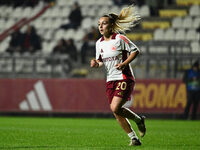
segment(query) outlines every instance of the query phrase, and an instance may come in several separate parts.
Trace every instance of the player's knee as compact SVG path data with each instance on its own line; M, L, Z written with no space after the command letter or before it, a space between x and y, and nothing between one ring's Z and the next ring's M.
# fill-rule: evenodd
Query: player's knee
M113 113L118 115L120 112L120 108L116 107L118 106L112 106L111 104L111 110Z

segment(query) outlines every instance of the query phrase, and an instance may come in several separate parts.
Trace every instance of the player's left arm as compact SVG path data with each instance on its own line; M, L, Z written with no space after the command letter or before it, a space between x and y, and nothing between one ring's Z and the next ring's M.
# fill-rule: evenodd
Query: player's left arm
M121 43L122 49L128 51L130 54L124 62L117 64L115 66L117 69L122 70L127 66L129 65L129 63L133 61L137 56L140 52L138 47L131 41L125 36L123 35L119 35L119 38Z
M139 53L139 50L138 50L131 52L131 53L124 62L120 63L115 65L116 69L123 70L126 66L130 65L128 64L130 63L136 58Z

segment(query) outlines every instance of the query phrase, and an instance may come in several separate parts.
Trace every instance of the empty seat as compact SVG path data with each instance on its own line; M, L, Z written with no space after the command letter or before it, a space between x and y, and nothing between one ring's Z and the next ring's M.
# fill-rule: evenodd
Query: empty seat
M140 7L142 8L139 9L139 13L142 17L146 17L150 16L150 9L148 5L144 5Z
M74 39L75 30L73 29L67 29L69 30L65 30L67 31L62 33L64 33L64 38L67 39L71 38Z
M22 12L22 17L30 17L31 16L32 8L31 7L27 7L23 9Z
M179 9L181 10L177 9L163 9L159 10L159 16L162 17L179 17L177 16L182 17L187 15L187 10L185 9Z
M110 12L118 14L121 10L122 9L117 6L113 5L113 7L112 5L109 11Z
M33 24L37 29L41 29L42 28L43 30L44 26L43 27L44 20L39 18L40 19L35 20L33 23Z
M175 40L185 40L185 30L183 29L178 29L175 34Z
M195 41L191 42L192 53L200 53L200 46L199 41Z
M166 30L164 36L164 40L170 40L168 41L174 40L175 36L175 32L174 29L170 28Z
M154 33L154 40L164 40L164 30L162 29L156 29Z
M7 29L14 25L15 24L15 20L12 18L11 18L8 20L7 21L5 24L5 29Z
M91 28L92 24L92 19L89 17L86 18L85 17L82 21L81 25L82 29L86 29L86 30L90 28Z
M55 34L54 38L56 41L62 38L65 38L66 33L65 30L61 29L59 29ZM68 31L71 29L67 30Z
M50 18L48 18L44 20L43 23L43 27L41 28L48 29L52 28L53 20Z
M185 17L183 20L183 23L182 24L183 28L191 28L193 23L193 21L192 17L188 16L189 17Z
M77 29L79 30L75 31L74 38L75 41L79 41L82 40L86 33L81 29Z
M61 25L69 23L67 22L68 20L65 21L65 22L60 18L55 18L57 19L53 19L53 21L51 25L52 30L53 29L56 29L60 27Z
M102 16L103 15L108 13L109 11L109 7L108 6L104 6L99 9L98 10L98 17Z
M1 18L0 19L0 29L5 29L5 25L6 23L5 19Z
M71 11L70 7L65 7L61 10L60 15L62 17L68 17Z
M13 12L13 17L16 18L22 18L22 16L23 8L21 7L17 7Z
M172 27L175 28L181 28L182 26L182 24L183 22L181 17L175 17L172 21Z
M192 16L199 16L200 12L200 7L197 5L192 5L189 10L189 15Z
M189 29L186 34L186 40L198 40L197 34L195 30L193 29Z
M195 29L199 27L200 27L200 17L195 17L193 23L193 28L195 28Z

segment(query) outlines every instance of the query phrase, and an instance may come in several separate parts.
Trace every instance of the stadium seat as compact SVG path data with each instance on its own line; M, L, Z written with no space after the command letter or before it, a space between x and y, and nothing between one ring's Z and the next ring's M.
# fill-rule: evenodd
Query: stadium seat
M59 18L56 18L52 20L52 24L51 25L52 30L58 29L62 24L66 24L70 21L67 19L65 21L65 18L63 22L63 19Z
M67 18L69 16L71 9L70 7L64 7L61 11L60 9L61 13L60 11L60 17L64 17Z
M160 28L165 29L170 27L170 22L166 21L143 21L141 24L143 29L153 29Z
M13 17L16 18L22 18L21 15L22 17L23 8L21 7L16 7L13 12Z
M159 10L159 16L162 17L179 17L177 16L182 17L187 15L187 10L185 9L180 9L182 10L176 9L163 9Z
M63 38L67 39L71 38L74 39L74 36L76 31L73 29L69 29L64 32L63 33Z
M87 29L91 28L92 24L92 19L89 17L87 17L83 19L81 24L81 28L84 30L89 30Z
M191 28L193 23L193 21L192 17L188 16L186 17L184 17L183 20L182 27L185 28Z
M186 40L193 41L197 40L196 41L199 39L198 38L197 34L195 30L196 29L189 29L186 33Z
M178 29L175 34L175 40L180 41L186 40L184 39L186 38L185 35L186 37L185 30L184 29Z
M75 41L80 42L82 40L86 33L81 29L77 29L79 30L75 31L75 33L73 37Z
M56 1L58 6L62 6L65 7L72 4L70 0L66 1L67 0L58 0Z
M60 29L55 33L54 40L56 40L57 41L62 38L65 38L66 34L69 30L66 31L62 29ZM70 28L70 30L71 30L71 29Z
M8 22L6 22L4 27L6 28L4 29L7 29L11 27L13 24L14 26L15 20L12 18L11 18L6 21Z
M48 42L44 41L42 44L42 49L43 47L42 52L45 54L50 54L52 52L53 48L56 44L57 41L54 40L53 42Z
M3 6L5 7L0 7L0 9L2 9L0 12L0 17L5 17L6 19L9 15L9 18L12 14L13 10L13 8L9 6Z
M55 18L61 17L60 12L63 10L59 7L55 7L51 10L51 14L50 17Z
M36 28L37 29L44 29L44 24L43 26L44 22L44 19L39 19L41 18L37 19L37 20L33 22L33 24Z
M192 53L200 53L200 46L199 41L195 41L191 42Z
M176 0L176 4L180 6L185 6L196 5L200 5L200 1L198 0Z
M0 19L0 29L3 29L1 30L5 29L5 25L6 23L5 19L1 18Z
M100 7L102 8L98 10L98 17L102 16L103 15L108 13L109 9L109 7L107 6L102 6L104 7Z
M2 43L1 41L0 48L0 53L5 52L6 49L8 48L9 44L7 41L3 41Z
M149 17L150 15L150 9L148 5L144 5L140 7L142 8L139 9L139 14L143 17Z
M152 40L153 36L151 33L128 33L127 36L130 40L137 41L147 41Z
M199 16L200 12L200 6L196 5L192 5L189 10L189 15L192 16Z
M163 40L164 38L164 30L162 29L156 29L154 32L154 40Z
M199 17L195 17L193 23L193 28L198 29L196 28L200 27L200 15Z
M52 28L53 20L50 18L46 18L43 22L43 27L41 28L47 29L51 29Z
M32 8L30 7L24 7L26 8L22 9L22 17L30 17L31 16Z
M109 13L110 12L118 14L121 10L121 8L117 6L114 5L110 7L112 8L109 9Z
M173 28L170 28L166 30L164 36L164 40L166 40L173 41L175 37L175 32Z
M181 17L175 17L174 19L173 17L172 23L172 27L175 28L182 28L182 26L183 22Z

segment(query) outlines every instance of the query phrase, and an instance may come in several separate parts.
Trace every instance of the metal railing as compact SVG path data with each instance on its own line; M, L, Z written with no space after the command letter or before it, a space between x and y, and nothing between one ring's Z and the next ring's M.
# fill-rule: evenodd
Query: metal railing
M200 59L200 53L192 53L191 48L189 42L155 42L145 42L135 43L141 50L141 54L132 63L133 69L135 74L137 78L180 78L182 75L184 70L190 68L193 62ZM68 78L73 77L71 73L75 66L79 67L75 69L81 69L82 65L80 62L74 62L70 59L68 55L46 55L42 53L32 54L14 54L12 55L5 53L0 54L0 78L44 78L42 77L49 78ZM89 77L93 76L89 68L89 63L86 68L88 71ZM103 73L93 78L99 78L104 77Z

